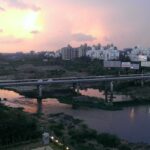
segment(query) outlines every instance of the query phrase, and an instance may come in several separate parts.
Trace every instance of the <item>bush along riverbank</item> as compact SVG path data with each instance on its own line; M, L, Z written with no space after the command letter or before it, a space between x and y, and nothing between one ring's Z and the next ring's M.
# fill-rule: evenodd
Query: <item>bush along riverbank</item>
M112 102L105 102L105 100L100 98L84 96L74 96L76 97L70 96L65 96L63 97L57 97L60 102L63 103L73 105L71 106L75 109L79 109L77 108L81 107L96 108L105 110L109 110L114 111L121 110L125 107L135 106L146 105L150 104L150 99L143 99L145 98L141 99L142 98L135 99L128 101Z
M40 128L37 120L34 116L30 115L29 114L22 111L22 109L11 108L4 106L1 103L0 105L0 149L2 149L1 147L6 146L8 146L16 143L20 143L24 141L28 141L40 138L41 134Z
M109 110L121 110L122 108L118 106L114 106L113 103L106 103L103 99L94 97L82 96L65 96L61 97L57 97L59 101L59 102L72 105L73 108L76 109L80 107L96 108L100 109Z

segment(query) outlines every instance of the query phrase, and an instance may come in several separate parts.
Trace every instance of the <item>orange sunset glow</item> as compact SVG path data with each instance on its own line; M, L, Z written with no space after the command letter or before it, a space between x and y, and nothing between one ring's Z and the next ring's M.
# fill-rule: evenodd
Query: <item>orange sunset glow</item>
M42 27L42 23L40 21L39 14L35 12L22 12L15 10L11 10L13 11L9 11L5 14L0 16L2 17L1 18L2 24L1 22L1 27L3 30L2 36L3 35L5 37L10 35L17 38L30 38L32 37L32 33L31 35L30 32L35 31L41 31Z
M11 52L22 51L26 52L32 50L38 51L45 50L56 50L68 44L75 46L79 46L81 44L87 43L91 45L97 43L105 44L109 43L113 43L121 48L126 47L130 47L134 46L138 44L145 46L149 46L149 40L150 36L148 28L149 21L145 19L149 17L148 9L149 2L145 0L144 4L139 1L135 3L128 0L124 2L120 5L120 0L114 0L113 2L94 0L93 1L89 0L80 2L79 0L75 1L76 0L54 0L56 1L48 0L37 0L36 2L33 0L29 1L21 0L4 0L6 1L0 0L0 52ZM141 37L142 34L145 37L144 40ZM140 7L141 12L138 11ZM138 16L144 16L142 17L136 17Z

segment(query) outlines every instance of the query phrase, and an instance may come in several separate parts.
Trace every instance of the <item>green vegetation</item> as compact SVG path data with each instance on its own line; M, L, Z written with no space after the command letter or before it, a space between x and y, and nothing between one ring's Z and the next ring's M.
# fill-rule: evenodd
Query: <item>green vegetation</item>
M121 82L115 85L115 91L118 91L116 92L121 93L125 95L129 95L134 102L141 103L146 101L150 101L150 82L148 81L145 82L143 87L142 85L141 87L141 81L139 80L135 81L125 82Z
M104 99L94 97L82 96L65 96L61 97L57 97L58 99L61 103L70 104L76 109L76 108L81 107L97 108L107 110L121 110L122 108L116 105L113 105L113 103L106 103L104 100Z
M38 139L40 136L40 130L38 126L37 120L32 116L24 112L20 109L16 109L7 107L2 105L0 105L0 146L13 144L18 143L24 141L30 141L28 140Z
M108 69L103 67L103 61L95 59L96 60L90 60L92 59L88 58L84 57L86 58L80 58L70 61L64 61L61 65L67 70L79 72L83 73L87 73L89 75L97 75L112 74L118 74L118 69Z
M50 114L48 118L49 124L49 131L53 137L54 136L57 139L59 139L59 142L64 144L68 146L71 150L138 150L136 149L143 150L141 149L145 150L149 149L149 145L143 144L137 144L129 143L126 141L121 140L121 139L114 135L106 133L98 133L94 130L91 129L86 125L81 120L73 118L74 117L61 113L57 114ZM62 145L62 150L63 150L63 146Z
M117 136L105 133L99 134L94 130L88 128L82 121L78 119L74 119L74 118L68 115L66 115L62 113L59 114L49 115L49 128L50 132L54 134L54 136L58 137L60 140L61 141L67 145L73 150L100 150L100 149L102 150L106 148L107 147L112 148L116 148L120 145L121 141Z
M140 71L139 72L132 70L113 68L104 68L103 65L103 61L97 59L91 60L92 59L86 57L74 59L74 60L65 61L59 58L45 58L44 54L38 55L30 55L26 54L19 59L10 59L4 58L6 59L1 58L2 62L0 66L0 76L7 76L6 78L22 79L27 78L47 78L67 76L74 76L93 75L114 75L131 73L139 73ZM144 70L146 72L150 70ZM46 59L46 61L43 60Z

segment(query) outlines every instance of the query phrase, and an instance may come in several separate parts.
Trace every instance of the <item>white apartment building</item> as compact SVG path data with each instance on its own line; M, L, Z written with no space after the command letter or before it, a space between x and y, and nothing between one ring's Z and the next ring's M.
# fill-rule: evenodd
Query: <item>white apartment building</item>
M60 49L59 51L53 52L47 52L45 53L45 57L48 57L46 58L51 57L55 57L53 58L61 57L61 54Z
M61 50L59 50L55 52L55 58L61 57Z
M129 55L130 60L133 61L147 61L147 58L150 58L150 49L145 49L141 47L135 47L135 49L134 47Z
M103 47L100 48L102 49L96 50L93 46L92 49L86 52L86 56L92 58L93 59L108 60L118 60L119 59L119 55L121 53L117 50L113 48L115 47L111 47L107 49L103 49L105 48Z
M98 59L103 60L104 58L104 49L96 50L93 46L92 49L87 51L86 54L86 56L91 58L94 59Z

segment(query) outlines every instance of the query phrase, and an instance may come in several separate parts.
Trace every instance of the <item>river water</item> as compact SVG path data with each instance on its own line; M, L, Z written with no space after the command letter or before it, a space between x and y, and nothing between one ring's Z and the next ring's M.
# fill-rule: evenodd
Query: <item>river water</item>
M82 108L75 110L69 105L58 103L60 102L56 99L52 98L44 99L42 100L42 104L35 99L30 99L20 95L18 93L11 91L4 90L0 90L0 97L3 98L7 98L7 101L1 101L6 105L12 107L23 107L25 112L35 113L41 111L46 114L53 113L58 113L63 112L77 118L84 120L87 125L91 128L95 129L99 132L106 132L115 134L122 138L131 142L143 142L150 143L150 105L143 106L129 107L122 109L124 110L118 111L107 111L98 109ZM98 90L90 89L86 90L84 90L80 91L81 94L90 96L103 97L103 93ZM124 101L125 97L121 96Z

